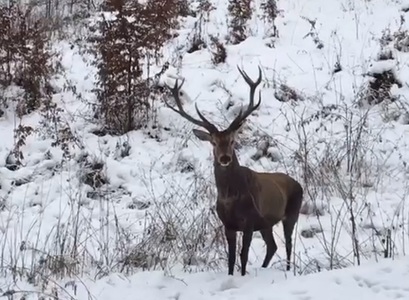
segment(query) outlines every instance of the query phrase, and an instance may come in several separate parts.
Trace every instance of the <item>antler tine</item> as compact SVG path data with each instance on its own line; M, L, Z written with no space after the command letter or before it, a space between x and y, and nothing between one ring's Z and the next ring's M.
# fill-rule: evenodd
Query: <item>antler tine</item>
M258 66L259 74L258 78L255 82L250 78L246 72L242 70L237 66L238 69L240 73L246 82L250 87L249 100L249 104L246 110L243 113L242 108L236 118L234 119L230 125L227 130L232 131L238 129L248 116L260 106L261 102L261 90L259 93L259 100L255 106L254 103L254 99L255 93L257 86L261 83L262 77L262 71L260 67L261 66Z
M177 113L184 118L194 124L204 128L208 130L210 133L218 131L217 127L205 118L198 108L197 103L195 105L196 111L201 119L203 120L200 120L196 119L189 115L184 109L179 96L179 92L185 81L184 78L181 83L179 87L178 85L178 81L177 79L172 89L170 86L166 85L169 89L171 92L173 97L174 97L176 105L178 109L176 109L172 106L165 100L164 101L167 107L168 107L172 110Z
M219 131L218 130L217 127L210 122L200 111L198 108L197 103L195 103L195 108L198 115L202 120L203 122L207 124L208 127L205 127L210 133Z

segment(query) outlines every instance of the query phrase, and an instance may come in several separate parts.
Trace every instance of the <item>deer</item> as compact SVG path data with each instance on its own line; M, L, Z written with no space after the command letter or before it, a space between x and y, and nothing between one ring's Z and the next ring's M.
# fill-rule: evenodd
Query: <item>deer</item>
M166 106L188 121L206 130L193 129L193 134L201 141L210 142L213 149L213 170L217 193L216 206L216 213L224 228L224 235L228 245L228 275L233 275L236 262L236 254L237 232L242 232L242 248L240 253L241 269L241 276L246 275L246 267L248 260L249 251L254 231L260 232L266 246L265 257L261 267L266 269L277 250L277 246L273 234L273 226L281 221L283 226L286 254L286 270L290 271L292 244L292 235L298 219L303 197L303 189L300 183L285 173L279 172L257 172L245 166L240 165L235 150L235 145L237 133L247 119L261 105L261 92L260 90L258 103L254 105L254 97L257 86L261 83L262 75L261 68L258 66L259 74L258 79L254 82L244 71L237 66L242 77L250 88L249 103L244 112L242 107L227 129L220 130L201 113L196 102L195 109L199 118L194 118L184 110L179 95L185 80L179 85L177 79L173 87L166 85L170 91L176 105L176 108L164 100Z

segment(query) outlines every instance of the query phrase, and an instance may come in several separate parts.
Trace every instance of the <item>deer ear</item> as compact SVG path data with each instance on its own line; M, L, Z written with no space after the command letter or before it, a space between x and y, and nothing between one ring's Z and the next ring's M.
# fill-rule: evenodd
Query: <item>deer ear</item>
M206 132L201 130L193 129L193 131L194 135L202 141L209 141L209 143L212 139L210 134Z

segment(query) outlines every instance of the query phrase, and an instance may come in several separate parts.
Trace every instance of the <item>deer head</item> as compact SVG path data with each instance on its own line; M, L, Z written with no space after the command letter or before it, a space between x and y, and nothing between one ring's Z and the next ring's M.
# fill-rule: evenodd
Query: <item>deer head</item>
M196 104L195 108L200 120L193 117L186 113L179 97L179 92L184 83L184 79L179 86L177 79L173 88L168 87L174 97L177 109L169 105L167 101L164 102L168 107L190 122L205 129L206 131L195 129L193 131L194 135L201 140L210 142L213 147L213 151L215 162L224 167L228 166L233 162L235 137L238 130L243 124L248 116L260 106L261 102L261 92L259 95L259 102L254 106L254 101L255 91L257 87L261 82L262 78L262 72L259 66L259 76L256 82L252 81L248 75L238 67L238 70L246 82L250 87L249 104L245 112L241 109L239 113L226 129L220 132L214 124L213 124L201 113Z

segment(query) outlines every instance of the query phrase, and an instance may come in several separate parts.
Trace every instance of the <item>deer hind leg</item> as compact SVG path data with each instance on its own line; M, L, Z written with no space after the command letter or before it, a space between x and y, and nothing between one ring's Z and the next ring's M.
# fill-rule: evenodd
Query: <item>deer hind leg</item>
M266 253L264 261L262 265L263 268L266 268L277 250L277 246L273 235L272 228L267 228L265 229L261 229L260 232L264 241L265 241L266 245Z
M285 241L286 245L287 271L290 270L291 261L292 243L292 236L294 229L295 225L298 221L299 211L302 203L303 197L303 190L300 184L294 192L287 205L285 213L285 218L282 219Z
M296 223L298 218L297 216L293 217L288 217L282 221L284 233L286 250L286 256L287 262L286 271L290 270L291 261L292 243L292 234Z

